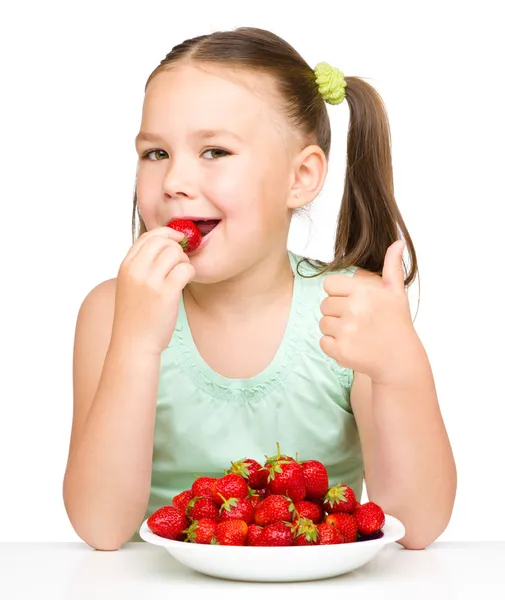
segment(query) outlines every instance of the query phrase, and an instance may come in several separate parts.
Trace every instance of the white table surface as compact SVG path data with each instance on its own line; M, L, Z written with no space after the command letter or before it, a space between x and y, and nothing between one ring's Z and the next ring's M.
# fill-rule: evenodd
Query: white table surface
M30 599L72 600L89 599L124 600L170 599L235 600L251 596L257 600L272 598L299 599L324 598L331 600L342 598L374 600L378 598L417 600L482 598L501 600L505 599L505 586L502 575L505 569L505 542L436 542L423 551L410 551L395 543L385 546L372 561L355 571L330 579L299 583L252 583L221 580L197 573L175 561L164 548L140 542L127 544L117 551L111 552L96 551L85 544L78 543L0 543L0 598L7 600Z

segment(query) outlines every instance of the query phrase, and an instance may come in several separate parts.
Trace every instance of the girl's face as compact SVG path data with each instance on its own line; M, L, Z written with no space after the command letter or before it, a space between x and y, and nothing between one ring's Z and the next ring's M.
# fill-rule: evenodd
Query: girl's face
M271 106L273 89L267 77L231 73L223 70L182 66L156 75L149 85L145 95L140 132L136 142L138 155L137 194L138 208L148 230L165 225L174 218L213 219L220 223L203 240L201 249L189 255L196 272L195 282L213 283L229 279L280 251L285 251L291 213L287 203L289 189L293 182L287 130L279 113Z

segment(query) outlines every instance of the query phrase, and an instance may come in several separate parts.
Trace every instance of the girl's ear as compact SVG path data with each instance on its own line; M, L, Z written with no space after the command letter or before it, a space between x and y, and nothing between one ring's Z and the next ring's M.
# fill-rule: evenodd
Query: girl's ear
M287 207L291 209L299 208L308 204L316 198L320 191L324 183L326 176L328 167L326 157L322 149L316 145L311 145L304 148L295 158L293 162L293 182L287 196Z

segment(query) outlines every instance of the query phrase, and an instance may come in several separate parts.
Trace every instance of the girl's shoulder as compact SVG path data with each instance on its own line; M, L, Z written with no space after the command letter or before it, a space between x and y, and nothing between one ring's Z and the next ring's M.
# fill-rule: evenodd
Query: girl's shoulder
M322 285L326 277L333 274L344 274L353 277L358 269L358 267L351 267L340 269L326 269L326 263L323 262L316 259L309 258L290 251L289 254L294 273L305 279L312 279L316 285Z

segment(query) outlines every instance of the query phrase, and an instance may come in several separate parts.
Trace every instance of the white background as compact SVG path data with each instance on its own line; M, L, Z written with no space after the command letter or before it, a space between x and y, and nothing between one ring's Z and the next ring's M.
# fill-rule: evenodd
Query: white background
M505 496L503 469L504 441L503 337L503 268L504 142L504 42L498 2L311 2L296 6L291 2L163 2L15 2L2 4L0 46L2 89L0 97L1 164L1 251L0 510L0 541L78 541L66 516L61 494L72 416L72 351L76 316L84 296L99 282L114 276L131 244L131 218L136 158L133 141L139 127L145 79L172 47L189 37L245 25L269 28L292 44L312 66L323 60L374 85L385 101L391 124L396 197L418 252L421 280L421 298L415 326L428 352L435 375L440 403L458 465L458 493L452 521L440 540L505 540L505 520L493 518L493 506ZM289 243L292 250L314 257L330 259L343 182L348 109L345 103L329 109L333 130L332 154L326 184L311 213L312 226L305 217L294 221ZM418 283L409 290L413 313L417 309ZM435 489L420 489L419 494L437 494Z

